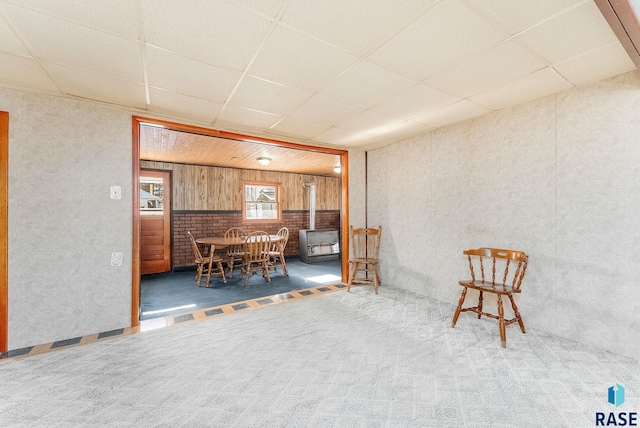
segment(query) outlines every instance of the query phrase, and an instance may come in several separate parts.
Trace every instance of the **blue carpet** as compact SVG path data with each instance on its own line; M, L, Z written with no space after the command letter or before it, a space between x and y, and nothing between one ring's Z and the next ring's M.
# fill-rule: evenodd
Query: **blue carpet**
M206 308L254 299L322 285L324 283L333 283L340 282L341 270L340 261L333 261L309 264L301 262L296 258L287 259L288 277L283 274L280 266L276 272L270 270L271 282L267 282L260 274L250 276L248 285L244 286L244 279L239 279L239 269L234 270L234 278L227 278L226 285L219 276L212 276L209 288L205 288L206 277L201 280L201 287L197 287L195 281L195 270L146 275L141 276L140 295L141 320L145 320L197 309ZM310 279L323 275L331 275L338 276L337 280L328 278L323 282L315 282Z

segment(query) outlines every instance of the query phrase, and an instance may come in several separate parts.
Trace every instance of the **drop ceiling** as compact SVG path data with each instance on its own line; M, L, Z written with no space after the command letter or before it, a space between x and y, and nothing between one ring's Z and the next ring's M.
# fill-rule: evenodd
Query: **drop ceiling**
M593 0L320 0L316 1L294 0L0 0L0 86L108 103L167 120L298 143L341 148L372 148L632 70L636 68Z

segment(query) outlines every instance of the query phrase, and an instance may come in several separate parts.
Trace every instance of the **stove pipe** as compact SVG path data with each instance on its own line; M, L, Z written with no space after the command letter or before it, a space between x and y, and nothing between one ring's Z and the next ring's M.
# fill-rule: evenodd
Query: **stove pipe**
M316 194L316 187L315 183L311 182L305 182L303 185L304 188L310 188L309 199L309 213L310 217L309 222L309 230L315 230L315 226Z

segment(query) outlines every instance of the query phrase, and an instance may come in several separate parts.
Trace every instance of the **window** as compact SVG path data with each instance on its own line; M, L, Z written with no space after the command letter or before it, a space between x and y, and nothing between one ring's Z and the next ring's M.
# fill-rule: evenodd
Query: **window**
M140 179L140 210L150 214L153 211L162 213L163 209L163 178L150 177L142 176Z
M262 182L243 182L244 193L243 204L243 220L246 221L279 221L281 218L280 193L280 183Z

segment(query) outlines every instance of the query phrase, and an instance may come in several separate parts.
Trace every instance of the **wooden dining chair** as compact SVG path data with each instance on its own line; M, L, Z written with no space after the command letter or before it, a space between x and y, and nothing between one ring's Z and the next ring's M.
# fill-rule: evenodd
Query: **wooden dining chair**
M269 253L272 244L269 233L262 231L256 231L247 236L244 245L244 249L241 268L240 277L245 276L245 285L248 284L249 274L255 274L258 270L262 270L262 274L270 283L269 268L268 264L269 260Z
M187 232L191 242L197 269L196 277L195 278L197 287L200 287L200 282L203 275L206 274L206 287L209 288L211 274L220 275L224 283L227 283L222 263L222 258L214 254L215 247L212 245L208 253L203 256L194 237L190 231Z
M522 251L507 250L491 248L468 249L463 252L467 257L470 270L471 279L459 281L459 285L463 287L457 308L454 314L451 327L455 327L460 313L468 311L476 313L479 320L482 315L498 320L502 347L506 347L506 326L517 321L522 332L526 333L522 318L515 303L513 295L521 293L521 284L524 277L528 262L528 256ZM483 311L483 293L489 293L497 295L497 315ZM473 289L479 291L478 306L462 308L468 289ZM502 296L507 296L511 302L514 318L505 320Z
M288 272L285 258L284 254L285 250L289 237L289 230L287 227L283 227L278 230L277 235L280 239L279 241L273 242L269 253L270 258L269 263L269 267L274 269L275 272L277 269L277 265L281 264L284 275L288 276Z
M236 245L231 245L227 247L226 260L230 278L234 277L233 276L233 270L237 264L237 266L241 266L244 252L244 244L240 244ZM240 238L244 238L248 235L242 228L238 227L233 227L228 229L225 233L225 238L231 238L235 239Z
M353 283L368 284L373 284L375 293L378 294L378 289L381 284L379 272L379 251L382 227L374 228L354 228L350 225L350 237L352 252L349 262L350 271L347 291L349 291ZM359 272L364 275L358 276Z

